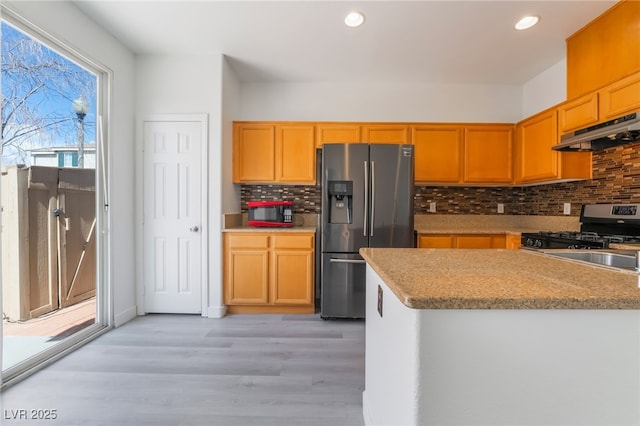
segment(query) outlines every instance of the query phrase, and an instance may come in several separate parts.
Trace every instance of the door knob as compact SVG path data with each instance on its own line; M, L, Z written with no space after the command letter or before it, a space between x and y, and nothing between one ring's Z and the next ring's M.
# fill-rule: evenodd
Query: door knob
M194 226L189 229L192 232L197 232L199 231L199 227L198 226Z

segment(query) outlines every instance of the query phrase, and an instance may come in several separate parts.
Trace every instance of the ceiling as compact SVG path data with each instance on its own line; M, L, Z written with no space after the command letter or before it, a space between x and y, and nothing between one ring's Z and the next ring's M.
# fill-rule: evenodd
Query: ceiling
M119 1L73 1L83 12L137 54L181 55L186 54L225 54L241 81L331 82L412 82L446 84L508 84L521 85L564 58L565 54L565 39L614 4L615 0L561 1L346 1ZM525 14L541 15L540 24L526 31L516 31L513 27L516 21ZM357 28L349 28L343 24L344 16L353 9L365 13L365 24Z

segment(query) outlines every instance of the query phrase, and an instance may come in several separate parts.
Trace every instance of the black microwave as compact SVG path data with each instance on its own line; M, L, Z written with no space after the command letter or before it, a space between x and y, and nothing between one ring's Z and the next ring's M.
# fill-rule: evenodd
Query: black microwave
M289 227L293 226L292 201L252 201L247 203L248 207L248 225L259 227Z

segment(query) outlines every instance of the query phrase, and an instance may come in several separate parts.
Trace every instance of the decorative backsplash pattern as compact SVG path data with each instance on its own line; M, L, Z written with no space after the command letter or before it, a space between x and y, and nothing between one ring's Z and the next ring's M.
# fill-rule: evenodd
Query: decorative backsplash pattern
M266 201L277 200L292 201L293 205L294 213L308 213L321 214L321 190L320 186L283 185L241 185L241 212L247 212L247 201Z
M570 182L523 187L452 187L416 186L415 191L415 214L429 214L428 210L430 202L436 202L436 214L497 214L497 203L504 203L504 215L562 215L564 202L572 203L571 215L579 216L581 204L599 202L640 203L640 144L631 144L593 153L593 180ZM253 200L271 200L280 199L294 201L294 213L320 213L321 205L321 186L265 185L241 185L242 212L246 212L246 202Z

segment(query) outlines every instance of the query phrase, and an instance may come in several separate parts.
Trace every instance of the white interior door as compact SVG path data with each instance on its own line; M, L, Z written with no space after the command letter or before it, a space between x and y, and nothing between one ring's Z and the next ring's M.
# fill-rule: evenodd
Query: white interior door
M203 123L194 121L144 121L143 206L143 238L144 311L151 313L202 313L203 259L203 204L202 193Z

